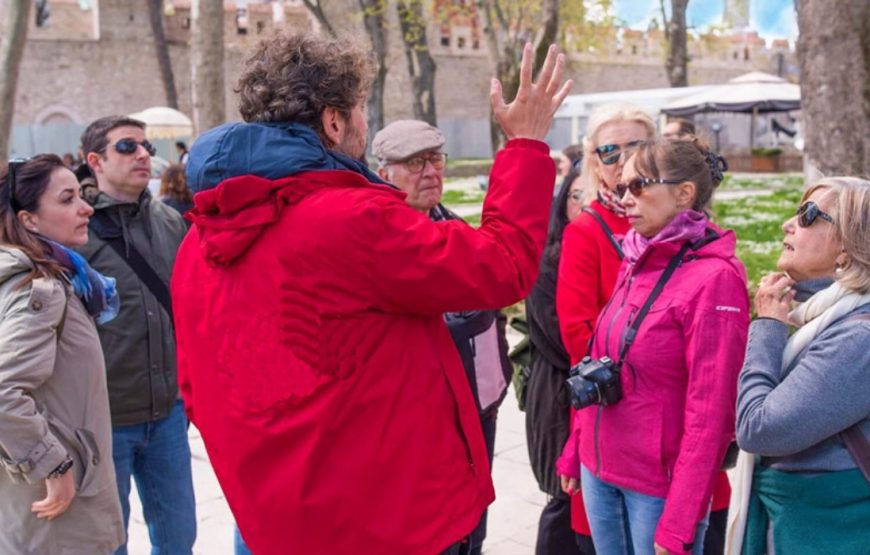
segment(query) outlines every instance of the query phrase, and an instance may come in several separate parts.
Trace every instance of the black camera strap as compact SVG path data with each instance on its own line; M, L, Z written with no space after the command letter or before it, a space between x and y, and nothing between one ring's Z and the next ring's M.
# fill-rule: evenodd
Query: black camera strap
M628 328L623 345L620 351L617 366L620 368L624 360L630 347L634 341L641 323L651 308L654 302L661 293L665 285L677 268L681 263L683 258L689 249L693 247L692 243L686 242L675 256L670 261L653 288L637 316Z
M590 214L597 221L615 250L620 260L624 260L624 253L621 244L616 238L613 232L604 220L595 210L588 208L583 208L583 212Z

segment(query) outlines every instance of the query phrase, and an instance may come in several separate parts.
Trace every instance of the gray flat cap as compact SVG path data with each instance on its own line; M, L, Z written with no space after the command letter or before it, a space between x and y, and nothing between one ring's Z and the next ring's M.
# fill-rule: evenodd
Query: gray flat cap
M441 131L425 122L417 120L398 120L386 126L375 135L372 144L372 153L379 161L397 161L404 160L418 153L429 150L437 149L443 146L446 140Z

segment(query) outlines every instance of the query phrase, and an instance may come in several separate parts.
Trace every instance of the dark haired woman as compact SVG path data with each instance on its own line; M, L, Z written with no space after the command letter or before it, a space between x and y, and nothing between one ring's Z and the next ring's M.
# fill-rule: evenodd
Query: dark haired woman
M187 181L184 166L179 164L175 164L169 166L163 173L161 177L161 184L159 193L161 201L170 206L184 216L186 212L193 208L193 203L192 194L187 185Z
M593 404L579 411L581 478L583 497L597 553L604 555L686 553L702 553L713 490L728 446L734 437L737 374L741 367L747 336L749 305L744 268L735 255L735 235L714 226L706 215L714 190L722 178L720 159L693 141L658 140L640 146L625 164L618 190L624 191L621 201L632 228L622 242L625 254L614 294L596 322L591 349L592 359L612 358L616 382L621 388L621 397L606 406Z
M525 410L529 457L533 472L541 490L550 497L541 515L535 552L540 555L578 554L578 547L574 532L571 527L571 508L569 496L561 490L560 481L554 470L556 462L568 437L570 429L570 405L565 382L568 378L569 356L562 341L555 303L556 287L563 232L566 226L580 214L582 195L576 173L568 173L554 201L546 244L540 266L539 276L526 301L526 310L531 346L531 363Z
M56 155L40 155L28 161L13 161L0 170L0 468L0 553L55 553L91 555L111 553L125 538L111 454L110 418L103 356L94 321L110 321L119 308L113 280L97 273L72 249L88 241L88 221L93 209L80 198L78 180Z

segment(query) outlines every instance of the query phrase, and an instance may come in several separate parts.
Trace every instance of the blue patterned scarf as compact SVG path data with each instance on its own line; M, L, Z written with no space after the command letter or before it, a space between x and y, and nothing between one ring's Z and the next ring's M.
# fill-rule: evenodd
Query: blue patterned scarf
M104 324L114 319L118 314L120 306L120 300L116 287L116 280L111 277L104 276L92 268L80 254L56 242L44 237L39 237L45 247L47 256L61 265L65 270L73 286L73 290L81 300L89 314L100 324Z

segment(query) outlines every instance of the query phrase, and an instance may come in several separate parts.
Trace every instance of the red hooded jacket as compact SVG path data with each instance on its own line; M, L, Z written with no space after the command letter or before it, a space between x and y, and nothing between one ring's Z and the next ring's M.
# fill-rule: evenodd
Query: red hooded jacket
M171 287L178 340L179 380L190 418L201 431L211 462L247 544L257 554L326 553L330 555L392 553L432 555L462 539L474 528L494 494L476 407L458 354L442 318L443 312L502 307L525 297L534 282L544 242L555 171L545 143L514 139L496 158L479 230L460 221L435 223L406 205L403 194L350 171L312 171L272 181L249 175L226 179L217 188L199 193L190 219L195 223L178 253Z

